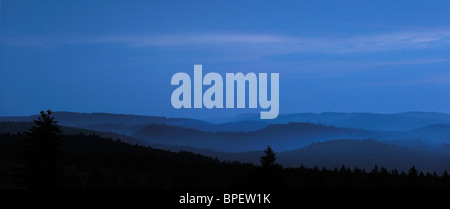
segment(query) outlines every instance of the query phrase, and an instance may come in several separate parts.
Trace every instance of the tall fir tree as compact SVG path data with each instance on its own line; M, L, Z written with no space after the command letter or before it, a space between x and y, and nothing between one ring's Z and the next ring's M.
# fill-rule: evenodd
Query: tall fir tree
M46 112L42 111L40 112L40 116L37 120L33 120L35 125L26 132L27 138L25 142L26 145L25 150L25 171L24 182L27 187L32 188L53 188L58 187L58 181L57 181L59 169L59 160L60 154L58 149L63 140L61 128L51 115L53 113L48 109Z
M264 151L265 155L261 156L260 160L262 168L270 168L275 166L276 156L275 152L273 150L270 146L267 146L266 150Z

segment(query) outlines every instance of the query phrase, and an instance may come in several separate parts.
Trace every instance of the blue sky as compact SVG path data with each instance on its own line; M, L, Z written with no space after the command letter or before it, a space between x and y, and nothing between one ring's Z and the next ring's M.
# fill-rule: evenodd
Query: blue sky
M176 110L171 106L170 97L175 87L170 85L171 76L177 72L186 72L192 75L194 64L203 64L204 73L211 72L228 73L235 72L280 72L280 114L300 112L368 112L389 113L409 111L433 111L450 113L450 1L212 1L37 1L1 0L0 15L0 115L30 115L44 109L84 112L102 112L169 116L174 117L218 117L241 114L251 111L232 109L226 110L186 109Z

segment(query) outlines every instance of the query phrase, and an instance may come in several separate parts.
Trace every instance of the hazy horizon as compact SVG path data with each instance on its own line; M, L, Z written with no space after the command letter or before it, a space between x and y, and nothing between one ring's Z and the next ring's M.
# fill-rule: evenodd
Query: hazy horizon
M215 119L219 120L222 119L237 118L241 116L251 115L259 118L260 113L256 111L252 112L241 113L241 114L212 117L205 116L201 117L183 117L163 115L159 115L155 114L153 115L143 114L123 113L117 112L119 113L107 112L80 112L61 110L50 110L53 112L65 112L69 113L92 114L115 114L119 115L142 116L157 117L176 118L180 118L195 119L207 121L209 122ZM370 114L391 115L407 113L422 113L426 114L428 113L432 114L433 113L450 115L450 113L442 112L431 111L427 112L428 111L414 111L394 112L390 113L376 112L343 112L327 111L323 112L301 112L283 113L278 116L300 114L324 114L328 113L345 114ZM0 117L26 117L34 115L39 115L39 110L38 112L30 114L5 115L0 115ZM49 109L47 109L41 109L45 111ZM264 120L261 121L264 122ZM271 121L266 121L269 122Z

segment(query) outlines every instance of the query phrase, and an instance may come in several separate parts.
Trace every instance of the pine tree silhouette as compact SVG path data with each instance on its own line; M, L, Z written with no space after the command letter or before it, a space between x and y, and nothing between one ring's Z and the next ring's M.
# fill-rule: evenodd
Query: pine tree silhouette
M63 142L60 127L51 115L52 111L48 110L46 112L42 111L40 113L40 117L36 120L34 120L35 126L29 129L29 132L26 132L27 138L25 142L26 143L25 156L25 175L24 177L26 186L30 188L52 188L57 187L57 174L59 169L58 166L58 159L59 155L58 150L59 145Z
M270 168L275 166L276 156L275 152L273 150L270 146L267 146L266 150L264 151L265 155L261 156L260 160L262 168Z
M418 175L418 171L415 166L412 166L409 170L408 175L411 177L417 177Z

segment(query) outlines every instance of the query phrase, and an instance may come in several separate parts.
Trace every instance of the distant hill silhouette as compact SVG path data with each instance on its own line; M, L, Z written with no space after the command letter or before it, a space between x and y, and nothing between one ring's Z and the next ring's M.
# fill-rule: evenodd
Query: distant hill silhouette
M143 124L162 123L185 124L185 123L202 124L209 124L206 122L194 119L178 118L172 118L152 116L147 116L133 115L121 114L99 113L86 113L66 112L56 111L52 113L61 125L74 126L92 125L101 124L121 124L130 126ZM0 117L1 121L28 122L30 122L38 117L38 115L34 115L30 116L4 117Z
M256 150L265 145L269 144L277 150L281 151L286 150L291 150L308 145L314 142L341 139L376 139L383 142L400 145L404 145L413 148L418 148L430 146L439 146L445 143L450 143L450 125L434 125L424 128L401 132L397 131L390 132L386 131L371 131L360 129L345 128L307 123L290 123L286 124L273 124L259 130L250 132L208 132L178 127L163 125L150 125L136 132L132 136L146 141L150 143L158 143L170 145L192 146L226 152L239 152Z
M406 172L413 164L422 171L433 171L442 172L446 170L450 170L450 152L433 152L420 150L379 142L375 140L358 140L344 139L315 143L296 150L277 152L277 160L282 166L289 167L297 167L302 164L306 167L311 168L315 166L331 169L338 168L342 165L370 170L376 165L381 165L389 169L395 169ZM195 153L199 153L206 156L217 157L221 160L246 162L256 164L260 163L258 157L264 154L263 149L258 151L240 152L223 152L186 146L155 144L150 146L166 150L177 151L191 151ZM447 150L450 151L450 145Z
M329 125L344 128L348 128L385 131L406 131L421 128L432 125L439 124L450 125L450 115L442 113L424 112L410 112L394 114L352 113L335 113L331 112L321 113L303 113L279 115L277 119L271 120L259 120L259 114L245 114L227 119L222 120L222 123L212 123L196 119L182 118L172 118L149 116L119 114L97 113L54 112L55 117L57 118L61 125L88 129L107 132L113 132L130 135L145 127L153 124L174 126L210 132L247 132L256 131L264 128L271 124L283 124L291 122L300 122ZM4 121L21 122L32 122L32 120L37 118L37 114L32 116L4 117L0 117L0 122Z
M148 146L148 143L146 141L132 137L127 135L110 132L104 132L93 130L63 126L61 128L65 134L78 134L82 133L86 135L90 135L94 134L102 137L115 139L119 139L128 143L133 144L137 144L145 146ZM20 133L22 134L34 125L32 122L0 122L0 134L3 133L15 134Z
M318 123L340 127L355 128L359 129L391 131L405 131L419 128L435 124L445 124L450 125L450 115L448 114L431 112L410 112L394 114L359 113L344 113L327 112L323 113L304 113L280 115L275 119L267 122L274 123L305 122ZM259 120L259 115L255 114L247 114L232 121L242 121Z
M191 146L217 150L227 152L238 152L256 150L268 144L278 150L286 150L293 149L310 144L315 141L321 141L333 139L350 138L361 139L370 138L375 136L379 133L369 131L343 128L306 123L290 123L288 124L274 124L257 131L237 133L233 132L206 132L192 129L163 125L150 125L132 135L134 137L139 138L151 143L159 143L173 145L178 145Z
M378 142L374 140L336 140L324 142L315 143L301 149L279 153L278 158L279 162L283 165L296 167L301 163L307 167L317 166L331 169L340 165L362 168L368 170L372 169L376 165L382 165L388 169L397 169L401 171L407 171L413 165L424 171L433 171L442 172L445 170L450 170L450 154L427 152Z
M220 131L241 132L257 130L266 127L269 123L261 121L252 121L234 122L219 124L215 124L195 119L181 118L171 118L151 116L128 115L124 114L94 113L57 112L52 113L61 125L108 132L113 132L130 135L146 126L153 124L161 124L188 128L211 132ZM4 122L8 121L15 122L31 122L36 119L39 115L33 115L31 116L0 117L0 122Z
M406 132L405 134L412 138L416 138L425 140L432 139L432 140L435 144L448 143L450 142L450 125L444 124L436 124L421 128L420 128Z

